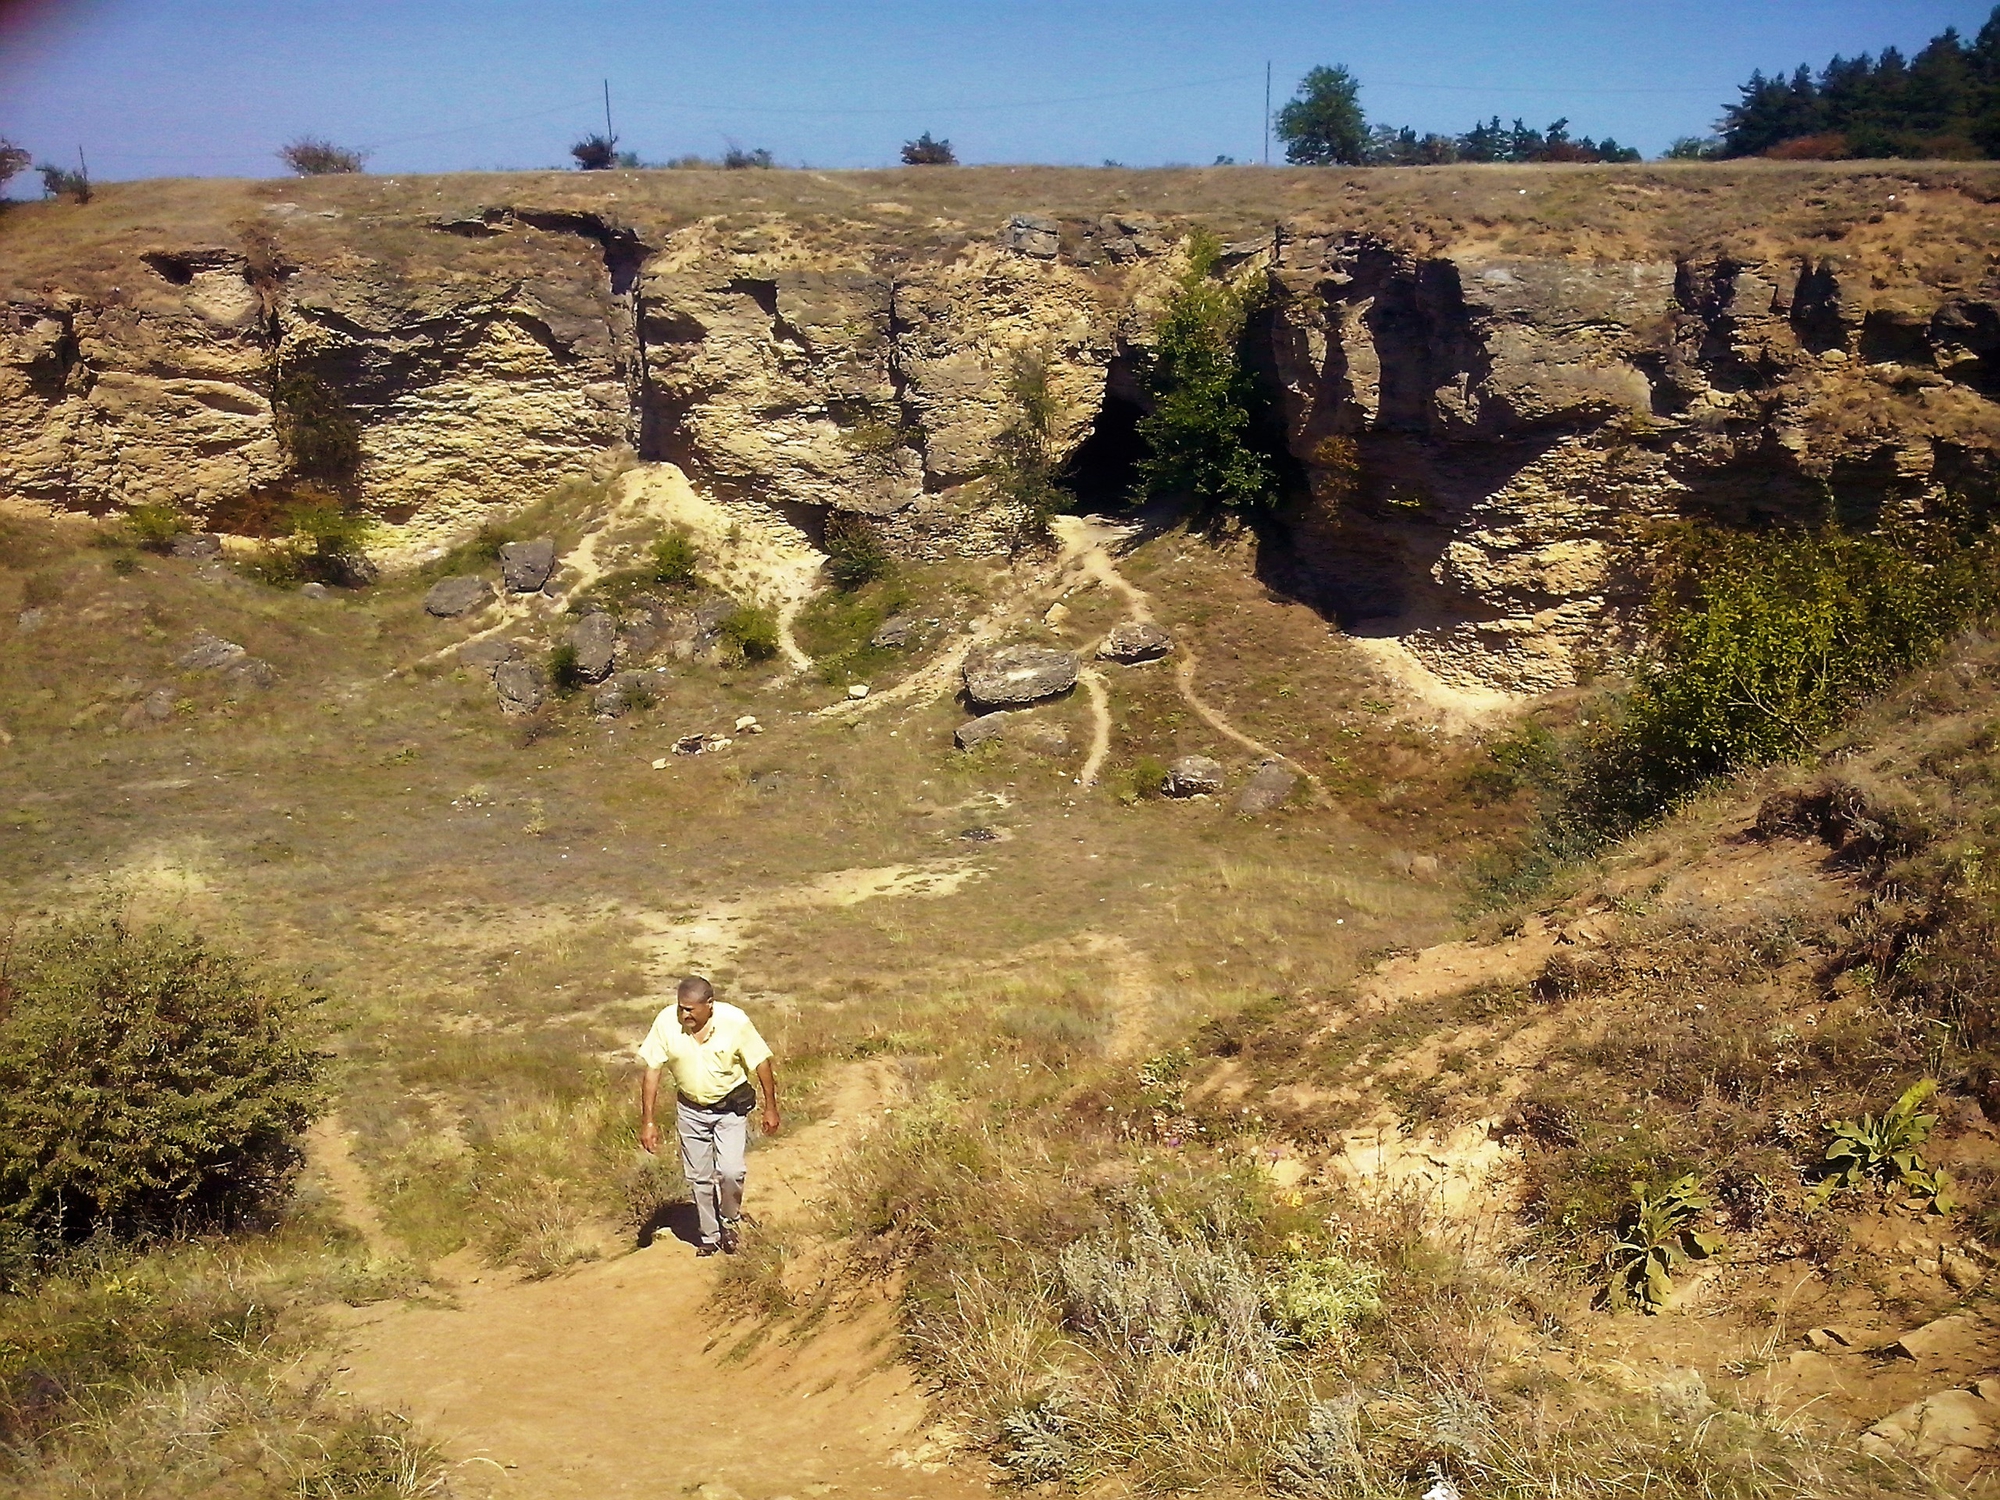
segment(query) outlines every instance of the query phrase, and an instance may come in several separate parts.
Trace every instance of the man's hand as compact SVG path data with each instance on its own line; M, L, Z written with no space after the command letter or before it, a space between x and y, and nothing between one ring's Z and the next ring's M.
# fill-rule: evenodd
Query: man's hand
M774 1103L766 1103L762 1109L761 1120L762 1133L767 1136L774 1136L780 1132L782 1123L779 1111Z
M660 1136L657 1124L652 1121L646 1121L642 1123L639 1135L639 1141L644 1150L650 1154L656 1154L659 1146Z

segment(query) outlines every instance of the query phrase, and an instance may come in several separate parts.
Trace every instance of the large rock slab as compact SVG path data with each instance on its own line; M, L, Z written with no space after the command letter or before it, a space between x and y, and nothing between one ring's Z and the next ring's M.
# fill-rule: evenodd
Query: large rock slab
M1022 706L1055 696L1073 689L1079 667L1074 653L1034 645L1018 644L973 651L964 663L963 674L967 697L976 707L991 708Z
M1132 620L1119 623L1107 635L1096 653L1100 659L1126 664L1131 664L1158 659L1172 650L1173 642L1170 633L1150 622Z
M1299 783L1298 775L1281 762L1271 760L1259 766L1237 796L1235 806L1237 813L1254 816L1273 811L1291 798Z
M520 651L513 641L501 637L490 636L463 644L456 655L460 664L470 669L482 671L491 676L500 665L519 656Z
M1168 797L1183 798L1214 793L1221 790L1225 777L1224 768L1212 758L1198 755L1188 755L1173 762L1166 774L1161 789Z
M527 541L504 544L499 551L504 582L508 590L515 593L530 593L542 589L553 572L555 561L555 545L552 538L542 537Z
M1051 260L1056 259L1060 245L1060 222L1046 216L1024 213L1013 215L999 233L998 239L1003 248L1034 259Z
M549 686L547 675L538 664L524 660L510 660L500 664L493 675L502 711L508 714L533 713L547 701Z
M429 614L441 618L452 618L463 615L485 604L492 596L492 588L484 579L471 575L457 575L438 580L426 594L423 607Z
M586 681L597 682L603 680L611 671L616 652L617 634L615 622L608 613L598 610L587 614L571 629L569 643L574 651L577 671Z
M1920 1465L1934 1465L1949 1477L1966 1478L1981 1466L2000 1443L2000 1378L1988 1377L1972 1388L1937 1391L1905 1406L1868 1429L1860 1439L1863 1449L1884 1458L1897 1458Z

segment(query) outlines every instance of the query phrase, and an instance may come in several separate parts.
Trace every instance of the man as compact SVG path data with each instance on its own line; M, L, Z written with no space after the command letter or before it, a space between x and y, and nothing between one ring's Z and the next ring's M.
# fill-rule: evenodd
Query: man
M697 975L681 979L675 1006L660 1012L638 1053L646 1068L642 1086L640 1143L648 1153L657 1153L660 1137L655 1115L662 1069L671 1069L676 1093L675 1115L683 1167L697 1211L700 1239L697 1255L736 1254L745 1170L747 1119L761 1088L763 1134L776 1135L781 1124L771 1051L741 1008L715 1001L712 984Z

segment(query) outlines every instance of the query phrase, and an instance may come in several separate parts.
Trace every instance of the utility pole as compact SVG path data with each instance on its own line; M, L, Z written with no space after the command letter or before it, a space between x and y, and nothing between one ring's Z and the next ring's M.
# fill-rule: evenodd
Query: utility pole
M80 176L87 182L88 178L87 164L84 155L84 149L80 143L78 148Z
M606 125L605 137L608 143L615 143L616 138L612 128L612 122L608 78L603 81L603 89Z
M1264 99L1263 165L1268 167L1270 163L1271 84L1272 72L1271 62L1267 60Z

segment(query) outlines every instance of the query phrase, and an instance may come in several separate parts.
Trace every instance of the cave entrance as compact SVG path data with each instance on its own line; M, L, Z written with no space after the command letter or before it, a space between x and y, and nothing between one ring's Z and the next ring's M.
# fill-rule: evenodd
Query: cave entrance
M1138 464L1149 450L1137 427L1144 410L1138 402L1136 376L1124 358L1114 358L1107 370L1105 392L1100 409L1087 435L1062 466L1059 482L1075 497L1075 509L1080 512L1117 511L1132 505L1139 478Z

